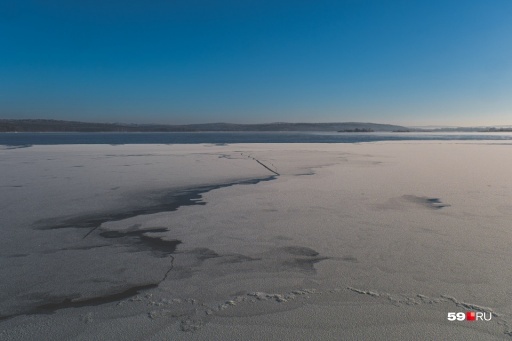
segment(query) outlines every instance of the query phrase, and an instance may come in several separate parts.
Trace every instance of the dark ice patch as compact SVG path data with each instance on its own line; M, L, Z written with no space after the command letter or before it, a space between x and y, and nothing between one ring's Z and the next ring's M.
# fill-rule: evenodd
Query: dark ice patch
M2 257L9 258L20 258L29 256L29 254L11 254L13 255L8 255Z
M199 260L203 260L220 257L220 255L216 252L208 248L198 248L191 250L190 253L193 253Z
M136 248L140 251L152 251L153 254L159 257L164 257L173 253L174 253L178 245L181 244L181 240L166 240L159 236L153 236L152 233L160 233L167 232L168 228L152 228L154 229L149 229L125 231L106 231L99 233L99 236L109 239L122 239L122 243Z
M441 209L447 207L451 206L443 203L440 198L435 198L423 197L412 195L404 195L402 198L410 202L411 202L422 205L431 209L435 209L436 210Z
M243 185L256 184L260 182L274 180L276 176L269 176L269 177L238 181L229 183L197 187L174 192L160 192L154 193L150 204L140 207L129 207L107 212L101 212L69 218L65 217L59 218L46 219L36 222L36 228L42 230L49 230L67 228L88 228L92 229L83 237L85 238L103 224L107 222L123 220L141 215L156 214L156 213L176 211L180 206L205 205L206 203L202 201L202 195L213 190L238 185Z
M321 261L328 259L328 257L316 257L312 258L298 258L285 261L281 264L288 270L309 273L316 273L316 269L314 267L315 264Z
M287 246L289 247L284 247L280 250L282 250L287 253L298 256L301 256L314 257L319 255L319 253L311 248L299 246Z
M222 259L221 263L228 264L240 263L249 262L260 260L262 259L260 258L255 258L247 256L240 254L229 254L231 255L226 255L222 257Z
M0 321L23 315L48 314L54 314L57 310L69 308L77 308L89 306L96 306L108 303L116 302L136 295L145 290L146 290L158 287L158 284L146 284L148 285L135 286L116 293L84 299L81 299L79 294L65 297L56 297L52 296L40 297L46 302L35 307L21 314L5 315L0 315Z
M358 262L357 258L352 256L345 256L341 258L342 261L351 262L355 263Z

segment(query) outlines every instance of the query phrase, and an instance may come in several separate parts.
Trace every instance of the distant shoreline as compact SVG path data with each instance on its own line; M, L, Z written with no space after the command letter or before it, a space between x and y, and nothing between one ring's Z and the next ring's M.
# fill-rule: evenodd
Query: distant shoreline
M56 120L36 119L0 119L0 132L115 132L231 132L244 131L263 132L300 131L317 131L322 132L345 131L379 131L383 132L401 130L407 130L408 128L396 125L355 122L329 123L290 123L282 122L276 123L254 124L213 123L176 125L150 124L95 123Z
M0 119L0 133L30 132L34 133L51 132L74 133L88 133L103 132L108 133L121 132L139 133L188 132L292 132L351 132L355 133L390 132L398 132L402 133L411 132L477 132L481 133L488 132L512 132L512 126L447 127L443 128L433 128L407 127L398 125L360 122L303 123L277 122L273 123L253 124L215 123L173 125L165 124L138 124L116 123L100 123L43 119Z

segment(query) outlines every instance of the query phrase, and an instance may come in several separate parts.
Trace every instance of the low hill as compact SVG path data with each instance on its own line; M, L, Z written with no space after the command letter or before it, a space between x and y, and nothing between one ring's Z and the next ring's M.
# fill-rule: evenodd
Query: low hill
M241 124L219 123L197 124L180 125L138 124L100 123L93 123L69 121L37 119L0 119L0 132L174 132L239 131L272 131L276 132L281 131L364 131L393 131L406 130L407 128L402 126L382 124L350 122L346 123L279 123L257 124Z

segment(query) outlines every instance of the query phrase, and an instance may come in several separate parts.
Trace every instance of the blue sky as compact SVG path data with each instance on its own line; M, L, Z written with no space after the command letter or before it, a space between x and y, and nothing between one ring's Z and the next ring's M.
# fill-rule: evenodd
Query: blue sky
M0 118L47 118L106 122L171 123L226 122L251 123L283 121L296 122L328 122L357 121L414 125L489 125L512 124L512 0L378 1L349 0L329 1L263 1L249 0L227 1L167 1L111 0L67 1L63 0L15 1L0 0Z

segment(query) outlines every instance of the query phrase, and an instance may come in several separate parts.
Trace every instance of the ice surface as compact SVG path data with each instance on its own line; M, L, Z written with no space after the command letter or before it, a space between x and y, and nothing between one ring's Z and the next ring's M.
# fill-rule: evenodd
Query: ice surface
M96 146L42 146L0 150L0 267L0 340L77 339L210 339L214 340L258 338L275 339L509 339L512 311L510 288L512 281L511 221L512 215L512 145L481 142L388 142L353 144L284 144ZM446 313L471 309L494 313L491 322L448 322Z

